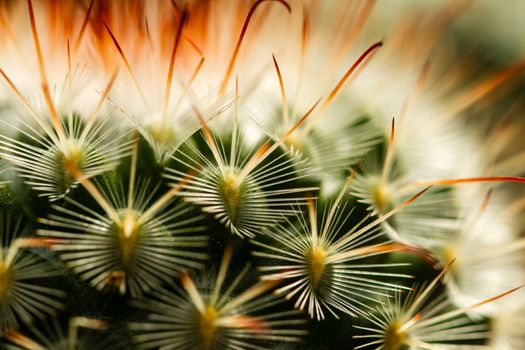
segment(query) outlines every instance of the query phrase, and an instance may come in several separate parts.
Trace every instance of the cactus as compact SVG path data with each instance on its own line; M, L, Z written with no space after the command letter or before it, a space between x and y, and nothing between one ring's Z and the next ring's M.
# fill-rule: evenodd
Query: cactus
M410 2L272 0L236 1L179 1L30 0L0 2L0 307L0 346L7 349L199 349L522 349L525 345L522 286L525 282L524 192L522 93L524 62L506 64L475 50L457 23L469 10L469 1L412 6Z

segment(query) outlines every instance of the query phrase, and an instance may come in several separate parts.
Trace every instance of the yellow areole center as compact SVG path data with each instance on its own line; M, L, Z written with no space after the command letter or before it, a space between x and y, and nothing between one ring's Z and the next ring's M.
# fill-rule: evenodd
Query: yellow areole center
M401 330L402 324L397 321L392 323L385 333L384 338L384 350L401 350L403 346L407 336L405 332Z
M200 319L200 327L202 339L203 350L210 350L212 347L216 332L217 328L216 323L216 319L217 321L219 315L217 311L214 307L207 306L201 314Z
M9 268L5 266L4 262L0 260L0 305L4 302L6 297L7 297L8 290L11 278L11 273Z
M317 246L313 247L308 257L308 263L310 275L310 280L313 287L316 288L319 286L321 280L326 267L326 251L321 247Z

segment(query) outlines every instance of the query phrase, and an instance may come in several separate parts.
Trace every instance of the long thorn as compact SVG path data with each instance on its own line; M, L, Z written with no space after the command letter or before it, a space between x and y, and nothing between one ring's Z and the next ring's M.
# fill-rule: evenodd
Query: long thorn
M0 73L15 94L21 101L24 106L33 118L39 125L39 126L43 128L48 135L55 144L60 144L60 140L57 137L53 131L53 129L49 129L47 123L44 123L41 118L32 107L27 99L23 95L6 73L0 68Z
M84 187L112 220L118 225L120 225L121 221L120 217L115 209L107 200L97 188L84 174L77 166L74 162L68 160L64 160L64 165L68 172L76 178Z
M128 187L128 202L127 207L128 211L132 209L134 202L134 194L136 178L136 174L138 154L138 144L139 142L138 131L135 131L133 139L132 151L131 154L130 175Z
M352 230L345 234L344 238L338 241L338 242L331 246L331 249L335 250L341 247L369 230L385 221L389 218L397 213L407 206L412 203L416 200L431 188L430 186L419 192L396 207L360 229L354 232Z
M229 264L230 264L233 252L231 244L227 244L224 251L222 260L220 266L219 272L217 276L216 282L210 299L210 304L215 305L218 299L220 292L228 271Z
M114 35L108 26L104 21L103 23L105 28L109 34L120 56L123 61L126 68L131 77L134 84L145 106L148 107L148 104L144 94L136 76L129 62L124 53L122 48Z
M346 72L335 87L334 87L321 107L321 111L325 110L330 103L331 103L346 81L350 76L365 59L369 55L377 49L383 46L383 42L379 41L374 44L364 51L361 55L352 65Z
M274 54L272 54L272 57L273 61L276 71L279 82L279 83L281 94L282 109L282 113L285 125L288 123L289 119L289 114L286 95L284 84L281 72L278 64Z
M205 311L205 304L193 281L188 275L184 274L181 277L181 283L186 292L190 298L190 299L199 312L202 313Z
M416 181L414 185L420 185L424 186L433 185L448 185L465 183L488 182L506 182L525 183L525 178L521 177L509 176L492 176L490 177L478 177L466 178L450 179L446 179L423 181Z
M351 173L348 177L341 189L336 199L331 207L322 231L321 236L324 239L328 233L333 219L336 213L337 209L343 198L343 197L351 183L351 182L354 177L356 173L355 169L352 169Z
M193 174L188 174L179 182L168 191L155 202L138 218L137 223L138 225L142 224L157 214L161 210L171 201L173 197L179 193L193 176Z
M379 41L368 48L352 65L346 72L336 85L332 90L322 105L320 109L313 118L310 119L310 120L301 133L304 135L311 129L319 116L330 104L334 99L347 80L352 74L367 57L379 48L383 46L383 42Z
M74 46L74 52L77 52L83 37L86 28L89 21L89 19L95 0L91 0L84 19L82 24Z
M299 120L289 129L287 133L271 146L270 146L269 142L266 142L258 149L240 172L237 178L237 184L240 184L250 172L288 139L304 122L311 114L317 106L320 100L318 100Z
M166 116L169 104L174 67L176 57L179 46L184 28L188 20L189 14L187 7L185 6L182 11L173 46L170 59L169 67L167 75L163 105L163 120Z
M417 297L411 305L411 306L407 311L406 315L412 315L426 298L430 293L434 287L438 282L450 269L450 268L455 261L454 259L444 266L442 270L426 287Z
M392 163L394 151L395 129L395 118L392 118L391 127L391 132L386 155L381 178L383 182L387 179Z
M9 340L11 342L17 345L22 347L23 349L32 350L45 350L45 348L44 347L28 337L15 330L7 330L5 334L5 338Z
M224 95L228 81L233 71L234 66L242 43L245 36L251 19L256 9L264 2L270 1L274 1L280 3L285 6L289 13L291 13L291 7L286 1L282 0L257 0L251 8L245 20L233 53L230 59L226 73L221 84L220 91L221 95Z
M53 102L49 87L40 43L32 4L32 0L27 0L28 7L32 34L37 56L39 70L41 77L41 83L42 91L52 119L55 129L60 140L64 142L66 138L65 136L65 132Z
M455 103L451 103L452 107L446 111L446 116L452 116L475 103L477 101L511 78L525 70L525 62L521 62L505 69L494 76L462 94L459 95Z
M192 109L196 116L198 120L204 135L206 143L210 149L215 159L222 174L226 176L226 167L224 161L216 143L215 139L205 120L200 111L195 104L192 103Z
M83 130L81 137L79 139L82 144L87 137L90 131L98 116L98 114L113 87L118 74L119 70L120 69L116 68L111 76L109 81L105 88L103 93L96 106L94 111L91 114Z

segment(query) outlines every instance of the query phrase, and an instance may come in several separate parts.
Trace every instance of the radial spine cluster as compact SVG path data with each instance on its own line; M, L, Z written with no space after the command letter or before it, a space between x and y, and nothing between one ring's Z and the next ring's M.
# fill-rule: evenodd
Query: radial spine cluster
M323 349L430 350L453 349L519 350L525 348L525 162L524 121L525 50L498 41L489 55L475 44L482 39L469 25L483 16L483 0L436 1L194 0L21 0L0 2L0 348L33 350L162 349L242 350L265 349ZM490 16L509 16L504 4Z

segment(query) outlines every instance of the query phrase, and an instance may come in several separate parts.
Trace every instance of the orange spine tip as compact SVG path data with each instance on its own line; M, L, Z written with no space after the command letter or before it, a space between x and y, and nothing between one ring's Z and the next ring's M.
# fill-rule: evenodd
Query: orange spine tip
M249 24L254 13L259 6L263 3L268 1L274 1L279 3L286 7L287 11L291 14L291 7L286 1L282 0L257 0L251 8L245 20L239 36L239 38L235 46L234 50L230 59L226 73L221 84L220 91L223 96L228 82L233 71L234 66L242 43L247 31Z
M55 130L60 140L63 141L65 138L65 132L61 123L52 98L47 79L41 46L39 39L36 23L33 7L32 0L27 0L31 29L37 57L39 70L41 77L41 86L45 101L49 109Z
M478 303L471 306L468 308L476 308L487 304L493 302L506 296L524 287L521 285L496 296L490 298Z
M179 24L175 37L173 47L170 58L169 68L168 70L165 91L163 106L163 114L166 114L168 108L174 69L175 61L178 49L180 45L181 38L185 27L188 21L189 15L189 10L185 6L180 17Z
M77 51L79 47L83 37L88 24L91 13L95 0L91 0L85 16L78 34L77 38L75 42L74 49L75 53Z
M321 99L318 99L314 104L299 120L285 135L282 140L286 139L296 131L312 113L315 110L319 103Z
M352 65L347 71L334 88L330 93L324 103L321 110L327 109L325 108L330 104L344 84L350 76L359 66L366 58L368 56L377 49L383 46L383 42L379 41L374 44L364 51L361 55Z
M493 182L508 182L521 183L525 183L525 178L521 177L513 176L493 176L491 177L477 177L467 178L451 179L447 179L424 181L418 181L414 183L417 185L449 185L465 183L470 183Z

